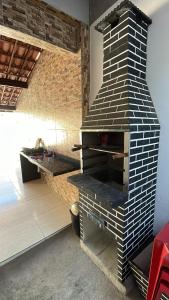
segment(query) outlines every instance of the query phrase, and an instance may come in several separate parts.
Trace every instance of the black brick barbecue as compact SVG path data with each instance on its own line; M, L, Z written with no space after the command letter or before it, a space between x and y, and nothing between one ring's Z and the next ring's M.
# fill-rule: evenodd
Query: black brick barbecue
M103 83L98 94L91 107L89 113L84 120L81 129L82 138L81 153L81 174L70 177L69 180L79 188L80 212L80 222L81 238L85 244L88 236L87 219L96 223L105 232L109 232L115 240L117 249L117 277L120 282L124 282L130 273L130 268L128 262L131 257L152 238L153 232L158 156L160 128L159 122L147 84L146 79L147 40L148 28L152 20L148 17L129 1L124 1L97 25L95 29L103 34L104 51L103 72ZM107 202L107 198L111 198L114 194L116 199Z

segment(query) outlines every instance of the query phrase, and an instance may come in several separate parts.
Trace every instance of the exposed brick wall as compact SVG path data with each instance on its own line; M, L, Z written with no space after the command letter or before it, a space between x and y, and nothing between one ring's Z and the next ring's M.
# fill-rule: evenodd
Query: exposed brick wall
M61 12L55 9L42 1L32 0L2 0L0 3L0 25L2 25L22 32L42 40L48 42L65 49L75 52L79 51L80 45L80 33L81 23Z
M75 54L62 52L57 54L45 51L44 50L38 62L28 89L23 91L19 100L17 107L17 112L23 113L25 117L24 120L25 139L23 147L27 142L27 146L33 147L37 137L42 137L47 145L52 149L67 156L71 156L75 158L79 159L79 152L71 152L71 148L74 143L79 143L79 130L81 125L82 119L81 83L81 53ZM76 189L66 182L67 175L64 175L53 178L52 177L46 178L48 183L61 195L64 200L72 202L73 199L77 199L77 193Z
M82 24L81 27L81 65L82 73L81 71L82 77L82 95L83 109L82 116L84 120L84 118L88 112L89 108L89 94L90 90L89 86L90 78L90 42L89 29L87 25Z
M59 196L59 198L63 199L66 202L71 205L72 204L76 201L80 200L79 199L79 193L77 188L73 186L68 183L67 178L70 176L70 173L66 174L64 174L53 178L50 176L45 176L44 178L45 180ZM71 175L74 175L78 173L80 171L75 171L71 173Z

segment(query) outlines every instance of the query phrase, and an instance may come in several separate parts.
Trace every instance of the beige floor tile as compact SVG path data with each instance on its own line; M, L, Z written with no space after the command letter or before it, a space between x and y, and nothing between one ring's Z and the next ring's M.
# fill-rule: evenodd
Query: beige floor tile
M38 197L42 195L42 196L47 194L51 191L49 189L45 184L44 188L43 186L40 187L30 186L23 189L20 188L18 191L19 194L25 199L29 199L33 197Z
M55 209L48 212L42 215L37 218L37 223L40 229L46 237L47 237L67 226L71 223L70 215L69 210L62 206L60 206Z
M32 215L37 221L37 218L45 213L46 213L52 210L61 205L61 203L59 202L54 201L49 198L41 201L39 200L32 201L26 202L26 208L27 206L29 213L30 211Z
M25 203L22 203L10 208L3 211L0 210L0 231L1 233L3 229L4 230L23 223L26 221L34 221L34 216L33 218L32 210L27 207Z
M59 198L56 193L51 191L50 188L49 189L42 193L32 194L27 193L26 197L23 193L21 197L26 201L35 201L35 200L39 201L43 201L43 199L46 199L46 202L49 197L51 198L52 196L54 200L55 199L57 201L59 201Z

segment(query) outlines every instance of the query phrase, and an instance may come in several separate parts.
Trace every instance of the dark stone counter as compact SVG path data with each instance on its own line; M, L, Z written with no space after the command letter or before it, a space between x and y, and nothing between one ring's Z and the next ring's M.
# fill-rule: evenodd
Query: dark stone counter
M96 202L101 202L105 207L114 208L118 207L120 205L124 204L127 200L128 196L127 193L119 191L119 190L100 181L96 179L89 175L82 174L79 174L68 177L68 181L80 189L89 194L92 195Z
M24 153L25 152L20 152L21 165L22 171L22 175L29 171L31 174L31 167L30 163L35 166L37 167L37 173L38 171L38 167L41 171L42 170L52 176L56 176L74 171L80 169L80 165L79 161L58 154L56 157L46 157L42 158L42 156L39 158L35 156L31 156ZM28 181L23 178L23 182ZM30 178L30 180L32 179L34 178ZM29 178L29 173L28 176Z

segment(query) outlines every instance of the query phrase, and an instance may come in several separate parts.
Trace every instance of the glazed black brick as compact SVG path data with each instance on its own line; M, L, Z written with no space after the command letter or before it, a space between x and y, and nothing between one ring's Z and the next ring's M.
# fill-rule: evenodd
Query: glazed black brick
M146 153L148 152L137 155L137 160L142 160L148 158L148 153Z
M132 147L136 147L136 141L131 141L130 144L131 149Z
M147 171L147 166L142 166L144 167L139 168L136 170L136 174L141 174L146 171Z
M140 76L140 72L134 68L130 67L128 67L128 71L129 73L138 77Z
M149 139L141 139L143 140L138 140L137 142L137 146L140 146L147 145L151 142L150 141ZM153 148L154 150L154 147Z
M157 177L156 174L153 174L149 176L148 179L150 181L155 180L156 180L156 177ZM155 182L153 181L153 183L156 183L156 181Z
M105 29L104 30L104 36L108 33L109 33L111 29L111 25L109 26Z
M119 237L123 239L124 238L124 234L118 230L114 227L109 224L108 225L108 229L109 229L114 232L114 234L118 235Z
M143 179L138 182L137 181L135 185L136 187L136 188L141 186L147 182L147 178L145 178Z
M112 48L111 52L109 51L108 50L106 54L104 54L104 62L105 62L110 59L115 57L116 56L117 56L122 53L128 50L127 47L127 42L126 44L120 45L119 48L113 49Z
M114 71L117 70L118 66L117 64L112 66L111 67L104 70L103 69L103 73L104 75Z
M123 75L123 74L128 72L128 66L124 66L126 67L121 68L116 71L115 71L111 74L111 78L115 78L115 77Z
M150 143L159 143L159 138L151 138L150 141Z
M103 40L104 42L111 37L110 32L107 34L105 34Z
M113 36L117 33L118 33L122 30L127 26L128 26L128 19L126 15L125 18L122 23L122 17L121 19L120 17L121 24L119 23L120 24L109 32L111 32L111 36Z
M103 80L105 81L109 81L107 80L111 79L111 75L110 74L108 75L103 76Z
M126 50L126 52L120 55L120 54L116 57L111 60L112 61L108 63L110 64L111 62L111 66L112 65L116 63L120 63L118 62L128 57L128 53Z
M130 170L132 170L138 168L142 166L142 162L141 161L137 161L134 163L130 164Z
M139 132L135 133L131 133L131 137L132 141L134 139L142 139L143 137L143 132Z
M104 55L106 55L110 53L111 51L115 51L118 47L119 49L119 46L123 45L128 43L128 38L129 37L125 36L124 37L120 39L120 40L116 42L110 47L104 50Z
M130 155L139 154L137 153L142 153L143 149L142 147L137 147L139 148L134 148L130 149Z
M128 50L130 54L131 53L135 54L136 53L136 49L133 45L129 44L128 46Z
M154 132L145 132L144 134L144 138L154 137L156 133Z
M146 67L141 65L141 64L136 63L136 68L143 72L146 72Z
M130 163L137 161L136 160L136 156L131 156L130 159Z
M141 45L139 41L133 37L129 36L129 43L130 43L134 46L140 48Z
M115 35L106 42L104 44L104 48L110 45L119 39L118 34Z
M126 65L129 65L134 67L135 65L135 63L131 60L127 58L127 59L122 61L122 62L119 63L119 66L120 68Z
M149 158L143 160L143 165L147 165L153 162L154 161L153 157L149 157Z
M141 188L139 188L134 191L130 193L130 199L131 199L141 193Z
M136 38L140 41L145 44L147 44L147 39L140 34L138 33L136 33ZM143 45L140 46L144 46L145 48L144 47L146 53L146 47Z
M135 176L129 179L129 184L135 183L137 181L141 179L141 175L137 175L137 177L135 174Z
M160 125L151 125L151 130L160 130Z
M150 130L150 126L148 125L139 125L138 127L138 131L149 131Z
M142 58L147 59L147 54L141 50L137 49L136 50L136 54Z
M149 178L148 176L152 174L152 170L145 172L142 174L142 178L148 178L148 180L151 180L150 176ZM156 173L154 177L155 179L156 177Z

